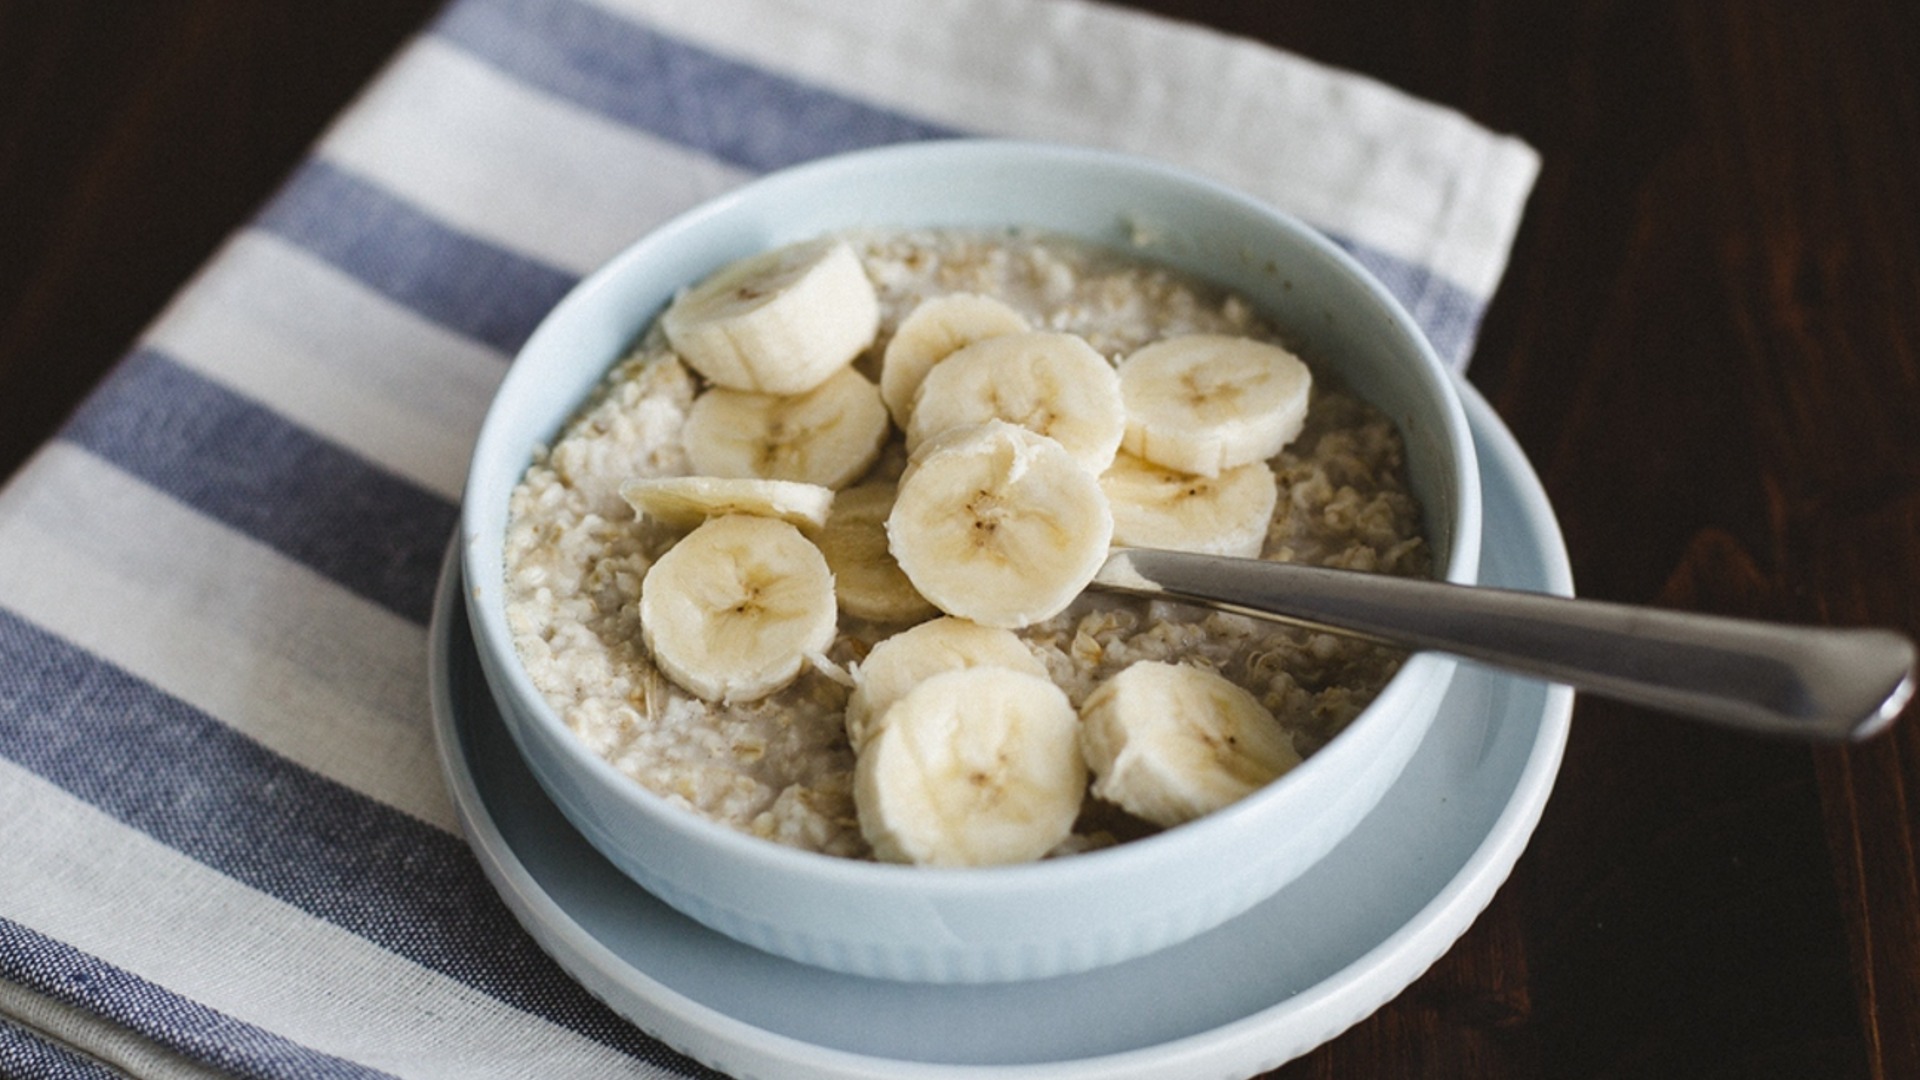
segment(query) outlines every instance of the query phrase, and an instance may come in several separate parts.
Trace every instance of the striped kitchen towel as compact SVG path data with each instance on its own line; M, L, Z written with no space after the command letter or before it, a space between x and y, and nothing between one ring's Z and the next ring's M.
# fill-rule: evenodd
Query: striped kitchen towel
M1260 196L1317 224L1386 279L1449 360L1464 366L1538 167L1528 148L1375 82L1221 34L1080 0L454 0L344 114L274 198L183 290L55 440L0 490L0 1076L678 1076L701 1071L580 990L518 927L466 848L439 770L429 724L426 622L473 435L510 357L548 307L585 272L663 219L766 171L846 149L924 138L992 134L1101 145L1177 162Z

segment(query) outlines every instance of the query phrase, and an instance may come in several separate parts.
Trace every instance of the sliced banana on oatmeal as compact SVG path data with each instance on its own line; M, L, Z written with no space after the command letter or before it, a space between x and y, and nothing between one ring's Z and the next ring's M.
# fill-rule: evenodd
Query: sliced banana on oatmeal
M741 390L793 395L813 388L850 362L875 339L879 322L879 301L859 257L845 240L825 238L771 250L733 263L679 295L661 316L660 325L673 349L691 367L716 385Z
M1255 697L1222 675L1194 666L1139 660L1098 686L1081 707L1081 746L1094 777L1092 793L1143 819L1167 828L1228 806L1293 768L1301 760L1285 730Z
M950 616L932 619L885 638L854 668L854 687L847 700L845 721L851 745L858 752L872 738L890 706L924 680L942 672L977 667L1005 668L1043 677L1048 675L1046 667L1014 632Z
M1049 617L1065 608L1091 580L1107 554L1114 521L1097 479L1055 440L999 419L982 424L949 430L922 447L903 474L887 525L889 548L914 587L942 611L991 626L1018 628Z
M1122 448L1139 457L1168 468L1210 477L1238 465L1269 459L1300 433L1307 413L1312 377L1305 364L1283 347L1233 335L1197 334L1171 338L1147 345L1126 357L1118 367L1126 419Z
M1058 441L1095 476L1106 469L1120 445L1126 421L1119 379L1112 364L1077 335L1046 331L991 336L958 350L930 369L916 394L905 434L909 453L944 431L999 418Z
M708 701L752 701L780 689L799 675L811 657L824 655L837 630L833 578L818 548L789 523L745 514L710 519L677 542L650 567L642 583L639 610L643 642L662 671L686 691Z
M956 293L933 297L919 303L902 320L883 351L879 390L896 425L906 428L914 396L928 372L942 360L966 346L983 339L1030 330L1028 320L1012 307L993 297L972 293Z
M880 860L924 865L975 866L1027 862L1042 857L1069 836L1085 795L1087 772L1077 741L1078 720L1064 692L1044 677L1006 668L974 667L937 674L920 683L888 707L886 723L857 757L854 792L859 827Z
M875 462L890 431L889 417L876 386L852 367L842 367L813 389L797 394L775 394L713 387L694 400L687 416L682 436L693 472L718 477L790 480L839 489L855 481Z
M1116 545L1180 550L1198 553L1253 558L1261 555L1277 500L1278 482L1271 468L1262 460L1220 471L1217 476L1208 477L1167 469L1123 451L1099 480L1110 504L1114 520L1113 541Z
M835 497L832 488L794 481L700 476L629 479L620 486L620 495L639 514L674 529L692 528L709 519L732 514L743 514L779 520L803 529L818 530L826 524Z
M837 598L841 610L850 616L881 623L904 623L931 617L938 612L913 586L887 548L886 521L895 501L896 487L892 483L875 482L841 490L835 497L824 527L815 538L835 577Z

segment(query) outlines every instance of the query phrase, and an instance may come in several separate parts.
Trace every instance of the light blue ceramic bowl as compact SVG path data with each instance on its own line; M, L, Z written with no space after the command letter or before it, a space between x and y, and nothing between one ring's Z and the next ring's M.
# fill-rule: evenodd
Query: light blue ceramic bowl
M460 531L467 600L483 670L507 724L538 780L574 825L617 866L663 900L717 930L770 952L836 970L896 980L978 982L1041 978L1123 961L1199 934L1267 897L1331 850L1375 804L1419 745L1454 670L1453 660L1416 654L1349 729L1283 779L1222 812L1141 841L1071 858L1006 868L926 869L850 861L788 849L700 819L651 795L586 749L541 699L517 660L503 616L502 545L508 498L538 444L549 441L611 364L679 289L733 260L781 244L848 227L1033 226L1132 251L1236 289L1293 333L1302 352L1394 417L1406 438L1411 476L1444 577L1470 583L1480 555L1480 491L1467 422L1449 376L1415 325L1377 281L1313 229L1251 199L1175 169L1123 156L1065 147L988 140L901 145L823 160L766 177L677 218L636 243L578 286L541 324L517 357L483 424L467 484Z

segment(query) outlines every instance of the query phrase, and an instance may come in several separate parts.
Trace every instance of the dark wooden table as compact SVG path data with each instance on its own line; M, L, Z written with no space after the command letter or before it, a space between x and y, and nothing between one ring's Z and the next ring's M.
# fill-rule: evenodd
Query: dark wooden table
M1920 634L1920 6L1908 0L1688 0L1675 4L1516 0L1294 4L1153 0L1134 5L1197 20L1375 76L1530 141L1545 159L1505 284L1491 308L1471 374L1531 454L1555 502L1585 596L1831 624L1883 624ZM1557 788L1533 843L1489 910L1446 957L1392 1004L1279 1076L1920 1078L1920 719L1860 747L1816 748L1756 740L1583 698ZM430 0L87 2L0 0L0 474L10 473L56 426L187 277L278 183L327 121L436 5Z

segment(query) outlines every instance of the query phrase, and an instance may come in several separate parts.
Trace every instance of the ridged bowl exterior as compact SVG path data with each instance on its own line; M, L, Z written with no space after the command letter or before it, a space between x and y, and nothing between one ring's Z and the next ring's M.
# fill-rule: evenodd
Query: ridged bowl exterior
M541 324L517 357L484 422L469 474L460 528L466 601L483 670L508 728L542 786L574 825L623 872L685 914L747 944L806 963L887 980L989 982L1043 978L1115 963L1188 939L1261 902L1331 850L1374 806L1418 747L1454 672L1452 659L1416 653L1350 727L1287 776L1235 805L1191 824L1115 848L1025 866L937 870L874 864L792 850L703 820L647 792L584 747L540 697L516 657L504 619L502 551L508 495L532 459L676 290L739 257L838 228L1031 226L1139 253L1236 290L1299 337L1300 349L1390 415L1406 437L1409 471L1444 578L1470 584L1477 571L1481 527L1478 471L1464 413L1449 376L1413 322L1382 286L1326 238L1282 213L1183 171L1119 154L1040 144L961 139L854 153L776 173L695 209L649 234L581 283Z

